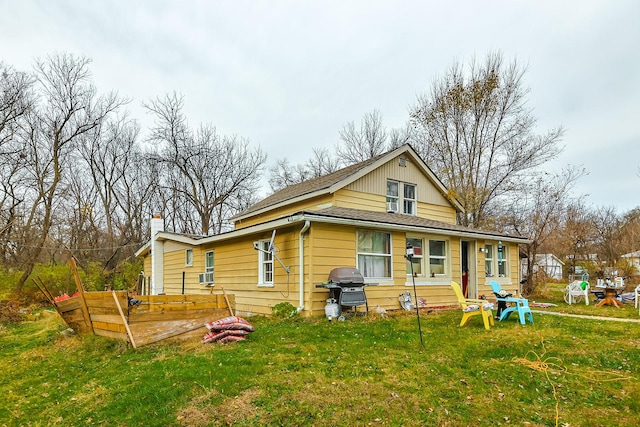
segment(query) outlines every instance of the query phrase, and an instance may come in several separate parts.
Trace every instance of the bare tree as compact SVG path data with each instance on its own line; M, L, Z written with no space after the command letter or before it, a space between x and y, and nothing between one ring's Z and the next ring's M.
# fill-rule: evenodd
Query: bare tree
M25 165L25 156L23 143L15 137L21 122L33 104L33 78L26 73L17 71L0 61L0 243L0 260L5 266L15 253L15 248L11 246L12 235L19 221L20 207L24 199L21 189L22 171Z
M500 53L490 53L483 64L471 60L468 73L459 63L454 63L444 76L433 82L430 92L419 97L418 102L411 114L411 119L416 129L414 147L461 203L467 213L459 218L462 224L476 227L483 224L488 206L497 198L517 188L529 171L555 157L560 151L558 144L563 133L563 128L554 129L543 135L533 134L536 121L526 103L526 96L529 91L523 84L525 70L515 60L510 64L505 64Z
M513 199L508 210L509 214L504 229L511 230L517 234L529 238L532 242L523 246L524 252L527 256L527 271L529 275L522 289L523 294L530 295L535 291L537 283L533 281L530 273L534 271L535 260L539 250L549 238L559 231L567 205L572 200L571 191L576 181L585 174L584 168L568 167L559 174L545 174L528 183L521 197Z
M594 253L595 230L592 213L584 204L582 200L576 199L568 202L562 220L558 233L550 237L547 247L552 248L554 252L557 256L568 260L569 273L574 274L578 265L584 266L585 262L589 261L591 254Z
M340 167L340 160L336 157L332 157L327 148L313 148L313 156L305 164L305 166L308 171L311 178L316 178L337 171Z
M97 96L96 90L91 81L88 67L90 60L84 57L78 57L68 54L58 54L36 62L36 79L39 98L34 108L27 114L25 122L20 131L20 136L24 142L28 159L28 183L30 194L30 207L24 225L25 235L29 237L29 242L23 242L23 273L15 289L19 293L37 261L51 229L55 209L64 186L65 172L72 151L82 135L97 128L104 122L105 118L124 103L113 92L105 96Z
M594 245L598 254L598 260L601 271L605 271L606 267L614 267L619 258L623 253L621 249L622 244L621 235L623 228L623 219L614 206L601 206L594 210L593 215L594 227L596 234Z
M335 151L340 161L345 165L355 164L369 159L383 153L387 150L387 141L388 133L386 127L384 127L381 113L376 108L373 111L364 115L361 121L359 130L357 129L355 123L352 121L345 124L340 132L340 141L337 145Z
M278 191L284 188L304 181L311 178L311 173L303 164L295 165L291 164L288 159L285 158L281 159L277 159L275 164L269 168L269 177L268 182L272 192Z
M275 192L288 186L300 183L307 180L320 177L336 171L340 168L340 162L337 158L332 156L326 148L314 148L312 157L303 164L292 165L286 158L276 160L276 164L269 168L269 184L272 192Z
M185 201L185 206L193 210L194 216L187 209L182 212L183 225L188 225L186 232L196 233L197 229L193 225L194 218L198 220L200 232L205 235L221 233L227 218L223 216L227 212L221 205L229 208L238 205L234 199L256 193L259 187L259 178L267 156L259 149L250 149L248 141L236 136L220 136L212 125L202 125L194 132L189 128L186 118L182 113L183 98L174 93L152 101L144 106L155 115L157 120L149 138L161 148L158 153L157 161L165 166L171 179L164 184L169 186L174 196Z

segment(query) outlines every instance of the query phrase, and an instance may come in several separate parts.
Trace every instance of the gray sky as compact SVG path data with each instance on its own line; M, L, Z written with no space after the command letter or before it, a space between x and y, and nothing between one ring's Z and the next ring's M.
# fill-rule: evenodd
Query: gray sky
M238 134L269 154L269 164L284 156L294 164L307 160L315 147L333 148L343 125L350 120L359 123L364 114L378 108L388 129L403 126L416 99L454 61L468 62L474 55L481 60L491 50L500 50L509 61L514 58L528 67L525 84L530 87L529 104L538 120L539 133L560 125L566 128L564 153L550 166L559 170L565 164L583 165L589 172L575 187L588 206L615 206L619 213L640 206L640 23L640 0L492 1L486 0L442 1L170 1L0 0L0 60L20 70L30 70L34 60L60 51L92 57L91 71L100 92L115 90L132 100L129 109L145 128L151 123L140 103L175 90L185 96L185 112L191 124L213 123L221 134Z

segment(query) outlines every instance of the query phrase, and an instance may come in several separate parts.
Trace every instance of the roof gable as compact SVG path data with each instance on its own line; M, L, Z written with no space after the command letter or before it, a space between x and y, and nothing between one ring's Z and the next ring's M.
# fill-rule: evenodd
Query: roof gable
M256 203L243 212L231 218L232 221L238 221L266 211L274 209L316 196L333 193L340 189L345 187L396 157L403 154L411 157L420 170L458 211L464 210L458 201L451 197L444 185L418 155L408 143L398 148L353 165L348 166L330 174L289 186L275 193Z

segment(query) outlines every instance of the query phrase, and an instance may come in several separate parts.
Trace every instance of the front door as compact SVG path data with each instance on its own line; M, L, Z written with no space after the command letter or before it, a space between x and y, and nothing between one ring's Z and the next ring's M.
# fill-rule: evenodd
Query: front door
M461 243L461 268L462 280L461 287L466 298L478 298L476 259L475 250L476 245L474 241L463 241Z

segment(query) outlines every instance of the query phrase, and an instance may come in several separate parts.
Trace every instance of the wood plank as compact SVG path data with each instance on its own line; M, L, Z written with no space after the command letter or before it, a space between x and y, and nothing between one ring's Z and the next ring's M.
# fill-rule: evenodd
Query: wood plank
M136 343L130 329L119 302L118 297L114 291L112 295L119 312L119 314L123 323L130 341L134 349L135 347L136 349Z
M72 298L56 302L56 305L61 312L70 311L76 309L80 309L81 306L80 301L78 297L74 297L76 298Z
M119 314L112 314L114 315L106 314L91 314L91 319L94 324L97 322L106 323L122 323L122 320Z
M113 303L111 307L94 307L90 305L89 308L89 312L92 318L96 315L112 315L117 313L117 310Z
M203 336L208 331L202 319L192 319L188 320L150 323L146 328L141 328L142 324L131 325L132 334L135 336L139 346L143 346L198 329L202 329Z
M164 312L142 313L130 313L128 321L130 325L143 322L158 322L180 320L189 320L189 319L202 317L206 318L219 316L219 313L227 311L224 309L206 309L204 310L194 310L179 312Z
M91 330L92 326L84 294L84 290L78 274L74 257L73 256L69 258L69 262L74 278L76 284L80 299L81 303L81 307L83 311L84 318L88 328Z
M127 340L126 333L122 332L123 333L106 330L100 329L94 329L95 336L96 335L103 336L109 338L125 341Z

